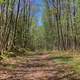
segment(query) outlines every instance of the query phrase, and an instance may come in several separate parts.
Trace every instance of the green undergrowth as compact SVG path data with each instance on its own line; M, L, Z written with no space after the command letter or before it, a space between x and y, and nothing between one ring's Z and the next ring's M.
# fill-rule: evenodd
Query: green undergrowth
M34 55L34 53L32 53L32 51L21 48L22 49L17 49L10 51L4 51L0 52L1 53L0 58L0 67L5 68L12 69L17 67L15 66L19 63L16 63L21 61L22 60L17 58L19 57L23 57L23 59L26 55L26 58L31 55Z
M5 51L1 52L0 59L1 64L0 62L1 65L0 66L1 67L10 69L9 68L11 69L16 68L17 65L23 62L28 58L30 57L34 57L38 55L42 55L43 53L37 51L35 52L29 50L29 49L19 48L21 49L16 49L9 51Z
M25 49L21 48L22 49L18 49L10 51L5 51L1 52L0 58L3 59L1 58L5 59L3 58L8 58L20 56L28 56L36 54L31 51L29 51Z
M48 57L53 57L51 58L53 62L55 61L57 63L61 63L66 64L72 66L75 71L79 73L80 73L80 53L78 52L58 52L54 53L54 52L49 54L51 55Z

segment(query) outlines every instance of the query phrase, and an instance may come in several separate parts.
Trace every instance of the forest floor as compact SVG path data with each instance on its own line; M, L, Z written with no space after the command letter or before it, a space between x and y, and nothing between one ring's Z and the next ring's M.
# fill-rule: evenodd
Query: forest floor
M79 54L75 52L76 53L66 52L62 52L54 51L52 52L47 52L32 54L31 52L31 55L25 56L19 56L7 59L3 59L5 60L1 61L0 68L0 80L80 80L80 72L79 74L80 68L80 54Z

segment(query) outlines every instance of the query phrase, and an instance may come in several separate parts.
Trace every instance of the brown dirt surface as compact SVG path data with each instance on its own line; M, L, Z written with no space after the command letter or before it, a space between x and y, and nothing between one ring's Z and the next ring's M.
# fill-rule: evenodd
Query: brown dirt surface
M27 58L26 55L23 59L23 57L21 58L16 58L18 59L14 58L13 61L13 63L12 62L11 60L10 63L14 64L16 65L16 67L12 69L11 69L0 67L0 80L80 80L80 78L79 74L75 73L72 69L71 66L64 64L60 64L56 63L50 59L49 60L49 55L47 54L43 54L39 55L33 57L33 56ZM17 61L19 62L16 62Z

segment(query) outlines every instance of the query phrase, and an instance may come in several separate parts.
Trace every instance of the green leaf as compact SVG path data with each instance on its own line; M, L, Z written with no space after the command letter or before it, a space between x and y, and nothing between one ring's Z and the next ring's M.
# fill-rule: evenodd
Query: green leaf
M3 4L4 2L4 0L0 0L0 4Z

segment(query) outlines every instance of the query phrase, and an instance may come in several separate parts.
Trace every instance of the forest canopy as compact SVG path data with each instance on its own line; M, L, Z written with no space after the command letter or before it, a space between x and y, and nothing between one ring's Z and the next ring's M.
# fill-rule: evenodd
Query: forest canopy
M40 0L40 1L39 5L37 0L0 0L0 51L5 50L10 50L14 48L15 47L28 49L33 50L56 50L54 49L60 50L77 49L79 49L80 47L80 12L80 1L78 0Z

